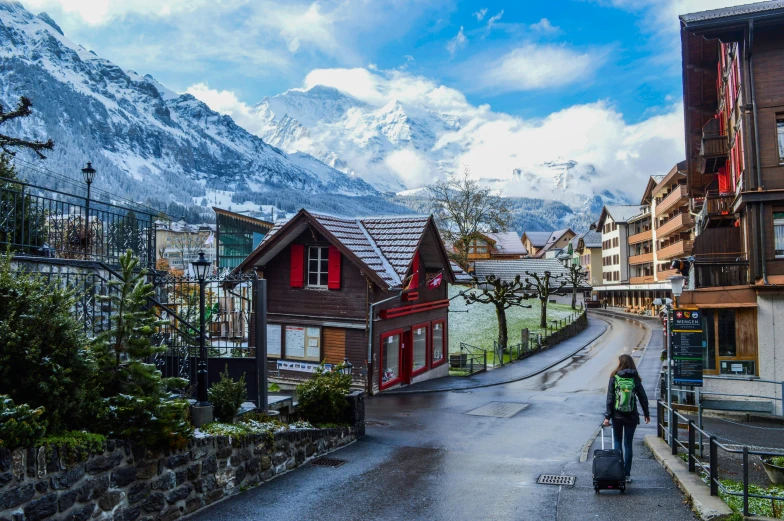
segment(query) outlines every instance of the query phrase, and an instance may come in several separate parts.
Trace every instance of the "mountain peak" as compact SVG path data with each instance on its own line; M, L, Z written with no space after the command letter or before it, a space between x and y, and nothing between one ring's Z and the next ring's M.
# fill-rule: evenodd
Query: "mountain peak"
M61 35L64 36L64 33L58 24L45 12L41 12L36 16L41 20L46 23L50 26Z

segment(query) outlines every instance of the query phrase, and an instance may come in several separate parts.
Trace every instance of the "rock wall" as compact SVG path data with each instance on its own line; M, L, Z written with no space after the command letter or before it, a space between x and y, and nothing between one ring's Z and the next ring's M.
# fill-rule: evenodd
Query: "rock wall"
M199 510L222 498L262 483L311 459L354 441L364 430L364 421L351 427L283 431L273 436L255 435L240 439L225 437L206 437L193 439L186 449L166 454L148 452L125 442L108 440L103 454L91 454L84 462L68 465L62 461L56 450L41 448L32 449L0 450L0 521L27 521L50 520L85 521L89 519L118 521L153 520L169 521Z

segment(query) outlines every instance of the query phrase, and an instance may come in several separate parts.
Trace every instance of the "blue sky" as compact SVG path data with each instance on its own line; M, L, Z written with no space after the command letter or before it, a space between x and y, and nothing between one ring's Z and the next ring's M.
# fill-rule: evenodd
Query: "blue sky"
M24 5L33 12L47 11L61 26L68 37L124 68L153 76L172 90L192 93L253 132L255 123L248 110L265 96L317 84L329 85L379 107L394 99L461 116L460 144L466 148L460 163L486 176L509 175L518 168L532 168L559 157L592 165L600 174L597 188L619 188L635 199L638 186L649 175L665 173L683 157L682 103L678 14L745 3L749 0L469 0L23 0ZM401 168L414 169L418 162L413 159Z

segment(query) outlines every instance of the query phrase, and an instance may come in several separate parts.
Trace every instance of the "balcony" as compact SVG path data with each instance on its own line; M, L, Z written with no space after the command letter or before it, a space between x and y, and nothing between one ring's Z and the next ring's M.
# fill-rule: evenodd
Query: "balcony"
M703 128L703 134L700 151L700 171L704 174L716 173L720 167L725 165L728 155L728 139L727 135L721 133L719 118L715 118L708 121Z
M654 282L654 278L653 274L648 276L632 277L630 277L629 282L630 280L630 284L643 284L652 283Z
M694 218L688 213L681 213L660 226L657 230L657 238L663 238L675 233L694 227Z
M658 260L665 260L685 255L691 253L693 242L692 240L681 240L658 250L657 253Z
M628 243L631 245L641 243L647 241L652 241L652 230L647 230L642 232L632 235L628 237Z
M748 260L732 260L734 261L716 262L695 262L694 266L695 284L695 289L705 288L749 285L749 271Z
M732 209L735 196L734 194L721 194L716 191L709 191L706 195L705 203L703 208L706 215L710 218L734 218L734 213Z
M673 208L688 204L688 193L686 185L680 185L676 188L659 203L656 206L656 216L658 217Z
M680 274L674 269L670 270L666 270L660 271L658 272L656 277L659 282L667 282L668 278Z
M653 252L645 253L639 255L629 256L629 265L635 265L649 263L653 263Z

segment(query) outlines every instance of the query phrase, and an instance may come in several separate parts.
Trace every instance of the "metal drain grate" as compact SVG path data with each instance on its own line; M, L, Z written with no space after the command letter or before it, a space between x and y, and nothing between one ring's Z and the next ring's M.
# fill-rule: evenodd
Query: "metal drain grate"
M575 485L575 476L561 475L551 475L543 474L538 477L537 484L571 486Z
M389 424L385 422L381 421L371 420L366 420L365 422L365 426L368 427L385 427L389 426Z
M334 467L332 468L338 467L346 463L346 460L343 460L331 458L322 457L315 459L310 464L315 466L330 467Z
M502 418L510 418L529 406L525 403L503 402L491 402L485 405L467 412L465 414L477 416L482 416Z

